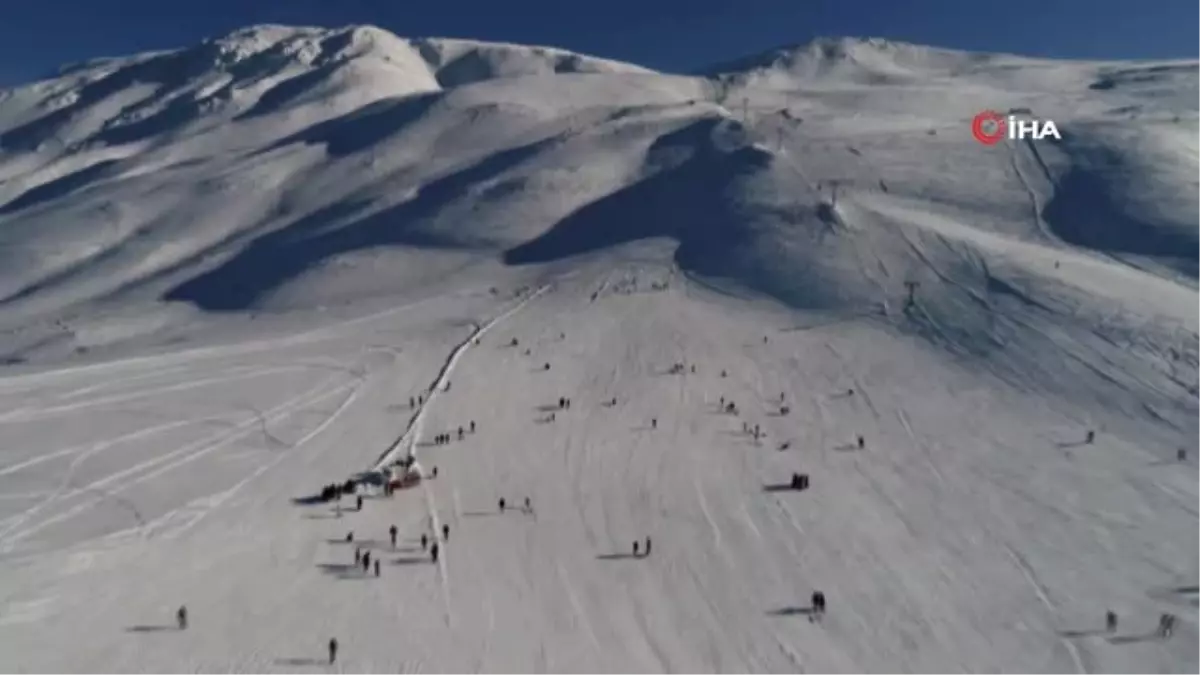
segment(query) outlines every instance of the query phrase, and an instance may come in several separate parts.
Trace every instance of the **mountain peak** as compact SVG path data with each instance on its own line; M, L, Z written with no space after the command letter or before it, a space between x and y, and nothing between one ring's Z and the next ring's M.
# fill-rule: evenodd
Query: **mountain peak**
M877 37L821 36L807 42L784 45L755 54L715 65L701 71L702 75L731 77L760 75L784 71L790 78L809 79L837 78L868 83L880 83L909 80L935 74L949 74L992 60L999 55L934 47Z

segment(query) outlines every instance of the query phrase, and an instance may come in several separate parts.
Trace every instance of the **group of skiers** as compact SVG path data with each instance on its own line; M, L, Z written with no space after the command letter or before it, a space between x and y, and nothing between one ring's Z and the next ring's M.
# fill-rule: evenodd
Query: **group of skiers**
M1161 613L1155 632L1156 636L1162 639L1167 639L1172 635L1178 619L1176 615L1169 613ZM1106 632L1111 633L1115 633L1118 627L1118 616L1113 610L1106 611L1105 624Z
M350 494L355 494L357 490L357 483L352 480L348 480L340 484L329 484L324 486L320 492L320 500L324 502L335 501L340 500L343 495Z
M632 545L632 552L634 557L645 557L650 555L652 542L650 537L648 535L645 540L644 548L639 551L640 542L636 539Z
M356 548L355 553L355 566L362 565L364 575L369 573L371 569L371 565L372 561L370 551L366 551ZM380 562L377 557L374 561L374 576L380 577Z
M472 419L466 429L461 425L457 427L456 434L459 441L463 440L468 433L473 434L476 432L476 422ZM435 435L434 440L434 445L443 445L448 444L452 441L453 434L449 432L446 432Z
M533 511L532 503L530 497L526 496L524 499L523 505L521 509L522 512L528 515L532 515ZM498 506L501 513L505 512L508 506L505 498L501 497L498 501Z

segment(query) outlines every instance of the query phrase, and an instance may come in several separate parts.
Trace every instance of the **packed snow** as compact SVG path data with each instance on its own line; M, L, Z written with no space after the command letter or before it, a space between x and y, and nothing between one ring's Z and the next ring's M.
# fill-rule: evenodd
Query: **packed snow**
M0 96L0 670L49 672L342 671L363 672L1197 672L1198 217L1197 62L1079 62L960 52L870 39L830 38L682 75L541 47L397 36L372 26L331 29L255 26L186 49L89 61ZM1057 123L1063 139L978 145L970 121L982 109L1019 110ZM385 490L388 472L408 463L421 481ZM357 493L323 501L322 489L351 481Z

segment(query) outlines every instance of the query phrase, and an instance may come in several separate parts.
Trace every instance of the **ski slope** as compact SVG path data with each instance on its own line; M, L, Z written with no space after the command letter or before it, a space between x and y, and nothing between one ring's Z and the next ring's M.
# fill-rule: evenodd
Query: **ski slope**
M0 96L0 671L30 672L1196 672L1198 655L1197 334L1197 63L1058 62L857 39L822 40L681 76L548 48L398 37L376 28L327 29L257 26L180 50L88 62ZM975 111L1022 107L1057 120L1063 143L978 146L968 132ZM413 455L427 479L390 497L367 491L362 512L308 500L321 489ZM353 566L356 546L383 562L379 578ZM450 526L436 565L418 542ZM1180 617L1170 640L1153 635L1161 613ZM808 612L814 590L829 600L820 622ZM794 472L811 476L807 491L785 489ZM173 612L186 603L190 627L177 631ZM634 558L632 544L649 536L654 552ZM1121 617L1114 634L1103 631L1106 609ZM337 664L326 664L329 638L341 643Z
M46 671L306 670L333 634L342 644L339 668L355 671L881 671L1183 671L1195 664L1193 568L1196 494L1194 463L1177 464L1169 441L1120 419L1093 420L1090 410L1014 388L997 378L947 363L925 345L864 324L796 330L780 310L725 300L653 266L633 262L620 272L643 287L662 279L667 290L589 295L613 273L583 274L503 303L484 293L387 314L279 348L235 347L8 378L4 381L3 556L0 668ZM439 477L389 498L368 497L362 513L292 503L320 486L373 466L415 417L405 441ZM347 531L385 562L380 578L351 573ZM413 542L434 523L451 525L440 565L432 565ZM1186 628L1169 642L1146 638L1161 610L1183 614ZM819 625L796 613L813 589L824 589L831 609ZM428 445L430 435L473 421L479 431L447 446ZM807 492L770 491L799 469L813 476ZM1107 607L1123 617L1118 636L1093 635ZM192 614L188 631L159 630L183 602ZM649 535L656 543L650 558L630 558L631 541ZM500 496L515 504L529 495L535 514L496 510ZM573 401L551 424L540 421L561 395ZM741 420L763 425L759 443L741 431ZM721 396L741 407L739 417L717 412ZM1083 430L1103 425L1094 445L1082 445ZM668 374L675 362L697 365L697 373ZM391 523L401 530L398 550L386 543ZM407 397L428 395L420 410L407 409ZM397 351L371 349L385 333ZM792 410L778 417L780 392Z

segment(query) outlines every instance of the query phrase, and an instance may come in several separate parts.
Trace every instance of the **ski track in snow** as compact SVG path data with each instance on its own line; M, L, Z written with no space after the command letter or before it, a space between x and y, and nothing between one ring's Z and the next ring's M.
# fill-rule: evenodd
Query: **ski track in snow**
M1045 606L1051 617L1058 618L1057 608L1050 598L1046 589L1037 578L1035 573L1023 556L1018 551L1005 543L1004 548L1034 592L1041 604ZM1060 643L1064 645L1078 673L1084 674L1088 672L1084 665L1081 654L1077 646L1070 640L1064 637L1058 637Z
M202 507L196 515L184 525L171 531L166 538L176 538L197 524L213 511L229 501L244 487L274 468L288 457L288 453L280 453L276 458L260 467L226 491L201 500ZM351 407L361 394L361 387L354 384L339 387L310 402L315 403L340 393L350 387L351 393L341 403L322 423L290 445L289 450L301 448L333 425L343 413Z
M233 430L218 434L187 445L180 449L160 455L66 493L59 492L43 506L58 500L72 497L88 491L102 490L106 496L79 505L14 534L13 530L42 507L31 509L21 521L0 531L0 551L11 552L18 541L47 527L82 513L99 502L135 485L191 462L222 448L246 434L255 430L257 419L235 425ZM333 393L326 389L326 383L310 391L293 398L269 411L266 416L282 418L294 410L325 398ZM138 477L119 484L113 488L106 487L129 476L141 473ZM349 385L343 385L334 392L344 389ZM69 478L64 480L64 486L68 483Z

